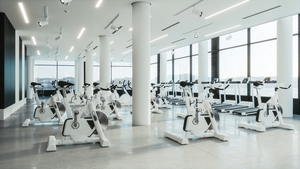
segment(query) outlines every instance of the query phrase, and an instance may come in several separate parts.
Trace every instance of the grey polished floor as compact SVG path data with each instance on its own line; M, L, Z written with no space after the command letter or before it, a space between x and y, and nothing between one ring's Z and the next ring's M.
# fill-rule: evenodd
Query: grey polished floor
M300 137L299 133L300 125L300 117L296 116L283 119L287 123L295 125L295 130L273 129L269 129L265 132L256 132L236 127L238 122L253 122L255 117L253 116L246 117L237 115L225 114L220 114L219 128L221 132L226 134L231 138L227 143L213 138L208 138L195 140L191 140L189 145L181 145L163 136L165 131L171 131L182 133L183 119L175 117L177 112L184 112L186 109L182 106L173 106L172 109L163 109L163 114L151 114L151 125L147 126L132 126L132 118L129 107L124 107L120 113L123 117L123 121L111 121L107 131L105 133L106 137L110 140L112 146L108 148L103 148L98 144L88 144L64 146L58 146L56 152L46 152L47 141L48 135L54 135L59 139L61 135L62 126L50 125L42 125L30 126L26 128L21 127L23 120L31 116L35 105L27 103L6 120L0 122L0 169L46 169L50 168L77 169L77 168L100 169L108 168L115 169L146 169L150 168L157 169L159 168L168 169L186 168L221 169L293 169L300 168Z

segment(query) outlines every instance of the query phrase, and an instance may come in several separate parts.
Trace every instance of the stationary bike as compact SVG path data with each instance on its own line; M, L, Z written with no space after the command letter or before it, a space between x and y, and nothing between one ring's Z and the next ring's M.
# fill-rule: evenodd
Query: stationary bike
M150 90L150 102L151 106L150 110L152 114L153 113L162 114L162 110L160 110L158 109L159 101L157 94L156 95L157 89L159 85L152 83L151 82L152 90Z
M205 98L206 93L204 89L204 92L200 95L200 100L199 102L197 98L195 101L195 112L190 114L186 116L184 120L183 129L186 133L182 135L177 134L167 131L164 134L164 136L173 140L179 143L180 144L189 144L189 139L203 138L208 137L214 137L219 139L223 141L228 141L228 136L219 132L218 127L217 121L219 120L219 114L211 108L211 104L213 101L213 94L211 91L208 98ZM216 89L222 85L223 84L210 84L210 85L205 87L205 88L209 88L213 90ZM184 82L180 82L180 87L181 85L184 89L186 86L191 86L194 84L192 83Z
M120 102L114 97L117 97L113 94L115 91L117 86L115 85L106 84L94 83L95 91L94 89L95 93L93 99L98 100L95 102L96 110L97 110L101 111L107 115L107 117L109 117L114 114L113 118L118 120L122 120L122 118L119 114L119 112L121 108L122 107ZM102 95L102 91L111 91L111 94L106 98L105 99Z
M56 139L55 136L49 136L48 141L47 147L46 151L57 151L57 145L68 145L73 144L92 143L99 142L102 147L106 147L110 146L109 140L105 137L104 132L107 128L108 124L108 118L104 113L100 111L96 111L93 101L88 101L88 103L80 109L74 110L74 118L67 119L64 123L62 132L63 138L59 139ZM60 86L65 86L65 87L73 85L73 84L64 81L60 81ZM79 115L82 114L81 111L88 112L88 116L85 117L80 119Z
M266 128L276 127L281 128L293 130L294 126L291 124L285 124L282 117L283 111L282 107L279 105L278 100L279 89L284 89L284 90L288 89L292 86L290 85L287 87L281 86L283 85L276 84L275 89L275 94L264 104L263 108L258 110L256 116L256 123L254 124L242 123L238 123L238 126L241 127L248 129L259 131L261 132L266 131Z
M65 106L61 103L56 101L57 94L53 96L53 95L45 102L40 102L37 91L37 87L42 86L40 83L32 82L30 87L33 89L34 93L34 97L36 101L37 105L37 106L34 111L33 118L35 119L31 120L29 118L24 121L22 125L24 127L26 127L30 125L35 124L53 123L58 123L58 125L63 125L64 121L65 120L61 117L64 115L65 111Z

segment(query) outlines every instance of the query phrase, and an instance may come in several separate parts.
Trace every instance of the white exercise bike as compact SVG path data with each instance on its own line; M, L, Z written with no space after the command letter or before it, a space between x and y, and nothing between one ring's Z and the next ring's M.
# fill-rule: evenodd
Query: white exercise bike
M33 119L32 120L28 118L23 122L22 127L26 127L30 125L37 124L56 123L59 125L63 125L64 121L65 120L61 117L64 115L65 111L65 106L61 103L59 102L60 100L58 93L59 91L57 90L55 95L51 95L51 97L45 102L40 102L37 91L37 87L42 86L40 83L32 82L30 87L33 89L34 93L34 97L37 104L37 106L34 110Z
M292 124L285 124L282 117L283 111L282 107L279 105L278 100L279 89L283 89L285 90L291 88L291 84L287 87L282 86L284 85L276 84L275 89L275 93L264 105L262 109L259 109L256 115L256 123L252 124L244 123L238 123L238 127L242 127L244 128L262 132L267 130L265 129L273 127L288 129L293 131L294 127Z
M191 113L185 117L183 127L183 131L184 129L185 133L181 135L172 132L166 131L164 134L164 136L173 140L179 143L180 144L189 144L189 139L194 139L210 137L214 137L219 139L223 141L228 141L228 136L219 132L217 121L219 121L219 114L211 108L211 104L213 100L213 94L211 91L208 98L205 97L206 94L205 89L204 91L200 96L200 100L199 102L197 98L195 101L195 112ZM213 84L209 85L204 88L209 88L213 90L216 89L222 85L223 84ZM194 84L192 83L184 82L180 82L180 87L181 85L184 89L186 86L191 86Z
M60 139L56 139L54 135L48 137L48 142L46 151L57 151L57 146L62 145L80 144L93 143L99 142L102 147L106 147L110 146L109 140L105 137L104 132L107 128L108 124L108 119L106 115L102 112L95 110L95 106L93 101L89 100L87 104L81 108L74 110L74 118L70 118L65 121L63 127L62 133L63 137ZM64 86L64 88L74 85L67 82L60 81L58 86ZM80 117L80 114L84 114L81 112L85 112L85 117L83 118Z

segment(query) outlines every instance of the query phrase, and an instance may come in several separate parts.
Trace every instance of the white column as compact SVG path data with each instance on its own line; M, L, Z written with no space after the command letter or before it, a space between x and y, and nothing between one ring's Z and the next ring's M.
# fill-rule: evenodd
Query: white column
M76 93L79 93L82 89L82 87L84 83L84 78L83 63L82 59L79 56L76 62L76 76L75 74L76 80Z
M111 80L111 74L110 63L111 65L110 58L110 36L108 35L100 35L99 38L99 59L100 63L99 64L99 71L100 78L99 76L100 83L106 83L110 84ZM109 92L103 91L103 96L106 97L107 97Z
M208 46L207 41L203 41L198 43L198 84L199 82L198 89L198 94L200 95L203 91L204 90L202 86L201 87L201 82L203 81L207 81L208 79L208 56L207 54L208 50Z
M87 89L86 93L89 99L93 94L93 84L92 86L93 82L93 58L92 53L93 52L85 50L87 51L85 51L86 56L85 59L86 57L85 73L86 73L85 75L86 79L85 77L85 83L89 83L90 85Z
M150 120L150 7L151 3L140 1L132 3L132 23L133 29L132 38L132 42L133 49L132 54L133 68L132 66L133 78L133 96L132 117L133 125L150 125L151 121Z
M292 84L293 76L293 34L292 30L293 28L293 24L292 17L286 17L288 18L284 18L277 21L277 83L284 83L286 87L287 86L291 84ZM292 117L293 115L293 91L292 86L290 89L286 90L280 90L279 93L279 103L282 107L283 109L283 117Z
M33 97L33 90L30 86L31 82L33 82L34 81L33 76L34 63L33 56L29 56L27 59L27 70L28 74L27 85L27 99L32 99Z
M102 35L100 36L99 37L99 61L100 61L99 65L100 67L99 71L100 78L99 76L100 83L110 83L111 81L110 61L110 36L108 35Z
M165 52L163 53L161 53L160 56L160 82L167 82L167 53Z

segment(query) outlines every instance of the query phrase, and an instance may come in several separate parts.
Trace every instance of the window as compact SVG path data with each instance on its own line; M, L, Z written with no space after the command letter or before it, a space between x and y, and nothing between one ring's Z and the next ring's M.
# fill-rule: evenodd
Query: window
M73 61L59 61L58 64L58 80L67 81L71 83L75 84L75 62Z
M220 49L228 48L231 47L241 45L247 44L247 31L246 29L241 31L240 31L225 35L220 37Z
M157 74L157 63L153 64L151 64L150 67L150 82L153 83L157 84L157 77L158 79Z
M183 58L174 60L174 81L177 82L178 80L183 81L188 80L186 81L190 81L190 57L187 57Z
M275 22L272 22L257 26L251 28L251 43L260 41L269 39L276 38L277 36L277 21L273 21Z
M113 80L115 84L119 82L120 81L125 81L123 80L129 81L127 80L132 81L132 69L131 62L112 62L112 82Z
M188 56L190 56L190 46L184 46L186 47L182 47L174 50L174 54L175 52L174 57L174 58L178 58Z
M42 89L47 90L55 90L55 89L52 85L52 81L56 80L57 78L57 72L56 61L35 61L34 74L34 81L38 83L40 83L45 87Z

